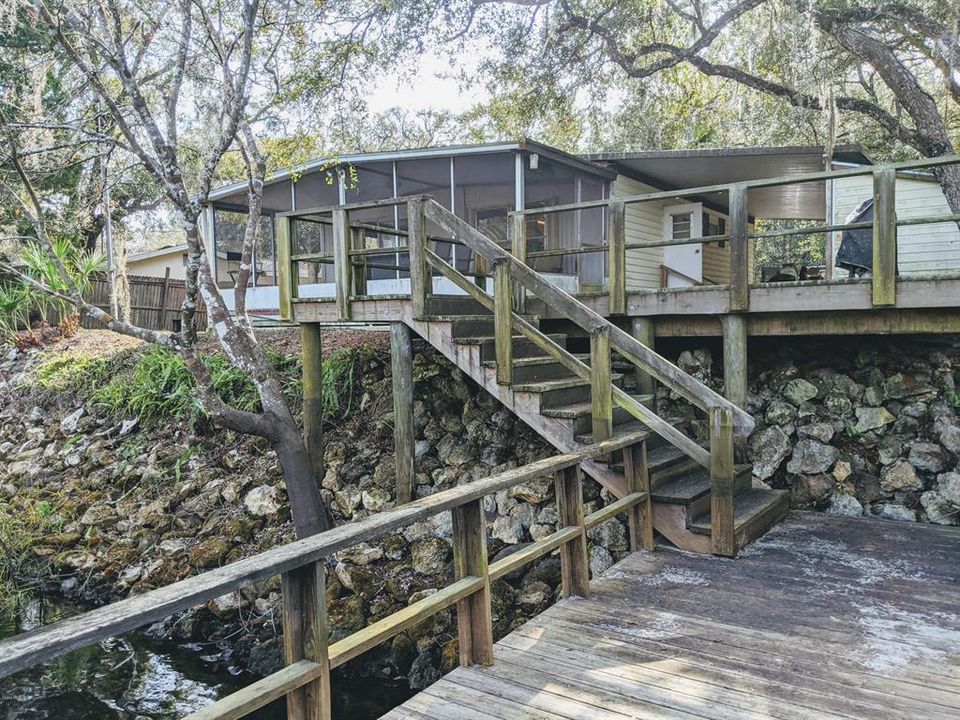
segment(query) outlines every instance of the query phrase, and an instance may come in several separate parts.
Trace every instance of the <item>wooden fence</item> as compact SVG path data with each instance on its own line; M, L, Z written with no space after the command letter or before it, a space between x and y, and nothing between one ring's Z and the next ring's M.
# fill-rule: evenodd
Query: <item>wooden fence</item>
M131 322L135 325L154 330L179 330L180 308L185 296L185 281L169 278L169 268L165 277L128 276L130 295ZM106 311L110 312L109 284L106 275L95 277L87 294L88 301ZM201 329L206 327L207 320L205 307L201 298L198 298L197 327ZM89 329L101 327L98 322L85 316L82 320L82 326Z

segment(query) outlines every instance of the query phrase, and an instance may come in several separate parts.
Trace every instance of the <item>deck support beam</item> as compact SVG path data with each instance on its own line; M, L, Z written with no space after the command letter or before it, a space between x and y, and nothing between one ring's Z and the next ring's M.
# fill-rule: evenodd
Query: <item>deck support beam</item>
M655 350L655 324L652 317L636 317L631 320L631 335L639 342L651 350ZM637 367L636 372L636 381L637 393L641 395L656 395L656 382L650 374Z
M410 329L404 322L392 322L390 328L392 384L394 407L394 427L396 490L396 501L398 505L410 502L412 498L415 475L415 444L413 411L414 401L412 363L412 338Z
M318 484L324 476L323 406L322 397L322 339L320 323L304 323L300 325L301 339L303 415L303 436L315 478Z
M611 202L608 208L609 288L609 314L614 315L624 315L627 311L626 273L625 228L625 206L623 202Z
M298 278L297 263L291 261L292 251L291 227L292 223L291 218L284 216L276 216L275 221L277 272L278 276L279 316L282 321L293 321L292 300L296 292L296 283Z
M730 246L730 289L729 303L731 312L746 312L750 309L749 238L748 192L747 187L741 184L735 184L729 189Z
M408 218L408 243L410 271L412 315L415 320L423 320L427 313L427 299L432 290L432 280L431 269L426 260L427 243L426 220L424 212L424 200L416 199L408 202L407 208Z
M723 338L723 345L724 397L745 411L747 402L747 327L746 316L741 314L728 314L721 318Z

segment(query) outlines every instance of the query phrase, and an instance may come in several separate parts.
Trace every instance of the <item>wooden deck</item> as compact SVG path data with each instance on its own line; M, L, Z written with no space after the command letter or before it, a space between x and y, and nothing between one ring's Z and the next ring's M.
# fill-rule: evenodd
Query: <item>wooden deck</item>
M494 666L459 668L384 717L389 720L464 720L491 718L515 720L719 719L730 720L845 718L931 720L960 718L960 529L796 513L732 561L660 548L656 553L634 553L593 583L591 598L564 600L496 643Z

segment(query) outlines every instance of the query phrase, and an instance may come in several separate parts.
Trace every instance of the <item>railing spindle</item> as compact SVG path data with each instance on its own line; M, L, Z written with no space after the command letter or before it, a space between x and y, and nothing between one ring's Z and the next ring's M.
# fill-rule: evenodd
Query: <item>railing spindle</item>
M873 306L888 306L896 304L897 233L895 200L896 172L891 167L875 170L873 175L874 195L873 222L872 302Z
M457 607L460 663L463 667L476 664L489 665L493 662L492 614L486 542L486 525L482 499L477 499L452 509L454 557L454 566L457 580L472 576L484 579L484 587L459 601Z
M623 202L615 201L608 206L609 287L609 315L621 315L627 313L626 287L625 206Z
M284 321L292 321L293 317L292 308L292 300L296 294L297 263L291 261L292 253L291 218L286 216L277 216L275 220L277 268L278 278L279 310L280 319Z
M432 289L431 271L426 259L427 242L426 221L424 210L424 201L418 198L409 201L407 205L408 219L408 240L410 272L412 313L414 319L421 320L427 315L427 299Z
M512 339L512 276L510 264L508 258L495 258L493 262L494 276L494 326L497 382L502 385L509 385L512 381L513 356Z
M612 420L613 412L610 325L598 325L590 331L590 354L592 421L594 442L601 442L608 439L612 434Z
M575 538L560 546L562 589L564 597L577 596L585 597L589 595L589 570L582 498L582 483L580 465L575 465L559 471L555 473L555 489L558 517L558 529L565 527L578 527L582 530Z
M368 255L362 255L354 266L352 258L350 263L353 282L353 295L362 297L367 294ZM364 249L366 235L364 228L354 227L350 227L350 234L351 241L348 249L356 249L360 250Z
M332 250L334 265L334 278L338 316L339 320L349 320L351 316L350 298L352 287L352 268L350 254L349 255L351 235L349 224L349 213L342 209L333 210L333 246Z
M728 407L712 407L709 412L711 475L711 530L712 550L714 554L731 557L736 554L734 500L735 467L734 460L734 443L732 410Z
M282 574L283 625L284 635L284 659L288 666L300 660L310 660L322 666L321 676L287 695L287 720L328 720L332 719L328 645L329 628L328 624L325 591L325 567L321 559Z

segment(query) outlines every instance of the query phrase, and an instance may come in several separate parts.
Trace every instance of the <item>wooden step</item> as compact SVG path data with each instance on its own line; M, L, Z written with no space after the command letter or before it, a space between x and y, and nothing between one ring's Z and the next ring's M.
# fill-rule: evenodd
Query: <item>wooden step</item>
M588 400L561 406L544 408L540 412L544 416L570 420L572 432L576 435L588 435L592 430L592 403ZM620 407L615 407L613 411L613 420L614 426L634 422L635 418L626 410Z
M558 379L515 383L511 388L516 392L535 393L541 395L541 413L543 408L559 406L589 400L591 386L589 381L574 377ZM613 374L611 378L614 384L622 383L623 375Z
M465 337L494 336L494 325L492 313L485 314L457 315L432 315L425 317L428 322L451 322L451 333L454 338ZM523 316L526 320L536 327L539 323L539 319L535 316Z
M496 361L495 338L490 334L482 334L472 337L466 336L453 338L454 343L460 345L480 345L481 361ZM514 359L543 356L543 350L537 345L522 335L514 335L512 339ZM550 339L561 347L565 349L567 336L561 333L546 334Z
M534 356L534 357L515 359L513 363L512 378L514 383L559 379L574 376L573 372L564 365L551 356ZM486 360L481 363L484 368L496 368L497 364L495 360ZM574 356L583 361L590 357L581 354Z
M486 308L475 299L462 295L430 295L427 299L426 313L433 315L455 315L471 313L475 313L479 314L487 312Z
M767 530L788 514L790 501L789 492L784 490L752 489L736 498L734 512L736 548L740 550ZM711 531L711 518L709 512L689 522L688 527L692 533L709 536Z
M688 510L688 517L695 518L709 512L711 489L710 471L698 466L696 470L661 482L652 490L651 499L654 503L677 504L686 506ZM734 489L735 497L752 489L752 465L738 465Z

